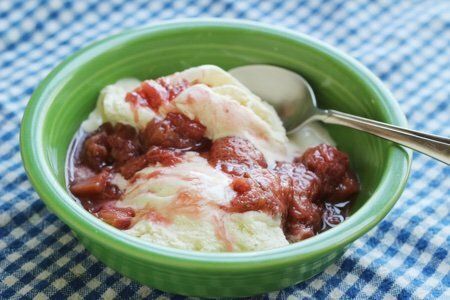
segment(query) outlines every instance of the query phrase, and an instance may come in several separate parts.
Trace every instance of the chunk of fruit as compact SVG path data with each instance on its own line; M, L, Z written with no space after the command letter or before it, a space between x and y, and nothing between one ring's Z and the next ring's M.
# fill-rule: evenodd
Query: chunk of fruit
M116 201L112 201L104 204L96 214L97 217L101 219L105 222L119 229L127 229L130 227L132 220L135 215L134 209L127 207L118 207L115 205Z
M282 180L286 199L288 206L287 214L285 219L284 230L290 241L297 241L312 236L321 228L322 220L322 203L318 198L320 194L320 187L321 181L314 173L306 169L303 164L287 163L278 163L276 169Z
M145 168L149 165L159 163L164 166L169 166L181 162L180 153L176 151L167 149L162 149L158 147L151 147L145 154L135 158L129 160L123 165L119 169L120 173L127 179L131 178L135 173Z
M287 208L286 198L283 191L280 177L267 169L260 168L249 170L246 174L246 178L235 178L232 184L232 188L238 193L230 202L230 206L224 209L234 212L259 211L263 211L273 215L284 215Z
M308 169L312 171L321 178L324 184L338 182L343 176L348 168L349 163L348 156L334 147L326 144L321 144L321 145L307 149L303 155L295 160L295 162L304 164Z
M295 162L302 163L306 166L307 169L313 172L321 179L322 187L321 186L322 196L331 199L342 200L351 196L359 190L359 185L356 177L349 168L349 162L348 155L329 145L323 144L309 149L300 157L295 160Z
M257 167L267 168L267 163L262 152L257 149L251 142L243 138L237 137L224 137L213 142L210 151L208 160L211 165L220 167L224 172L235 175L242 175L249 169Z
M115 165L119 166L123 164L129 160L139 155L141 151L141 147L137 132L134 128L129 125L119 123L114 126L112 134L108 135L107 140L108 144L110 148L110 156Z
M284 230L287 240L293 243L309 238L315 235L316 231L312 228L304 224L300 223L287 223L285 226Z
M186 150L202 150L210 144L210 141L204 137L206 130L205 126L198 122L190 119L184 115L179 113L168 113L165 119L159 120L155 119L148 123L145 129L141 134L141 141L146 148L150 148L152 146L158 146L164 148L172 148Z
M82 155L82 161L92 169L98 171L109 163L109 146L107 142L107 135L104 131L100 131L87 138L84 143Z
M87 137L84 143L81 158L81 162L98 172L105 167L113 165L117 166L121 165L130 159L139 155L141 151L141 145L136 130L131 126L119 123L113 126L109 123L105 123L95 132L91 136Z
M341 201L345 200L359 192L359 182L355 174L349 169L344 175L340 182L333 187L329 187L330 189L325 192L328 200L335 201Z
M84 179L70 186L70 190L75 196L80 197L84 197L97 196L104 192L106 188L108 181L110 175L108 171L104 171L92 177Z

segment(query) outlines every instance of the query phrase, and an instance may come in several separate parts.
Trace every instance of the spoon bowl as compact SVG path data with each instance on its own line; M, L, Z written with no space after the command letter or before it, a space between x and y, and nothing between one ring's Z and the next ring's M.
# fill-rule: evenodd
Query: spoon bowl
M273 106L282 121L284 126L288 132L297 128L299 124L304 124L316 112L317 108L316 97L309 83L300 75L292 71L272 65L248 65L231 69L229 72L242 83L260 97Z

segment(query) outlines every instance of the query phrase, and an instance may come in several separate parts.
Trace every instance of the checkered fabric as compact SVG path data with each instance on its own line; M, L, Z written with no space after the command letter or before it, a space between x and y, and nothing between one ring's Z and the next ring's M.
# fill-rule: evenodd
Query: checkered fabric
M173 2L165 0L151 1L18 1L1 0L0 6L0 162L0 298L74 299L81 298L159 298L176 297L136 283L108 268L89 253L74 237L69 228L48 211L31 186L23 169L19 152L19 130L22 114L31 94L41 80L68 55L94 41L128 28L171 19L191 17L214 17L247 19L284 26L310 35L331 44L355 57L380 77L398 100L409 121L412 128L450 137L450 1L236 1L227 0L179 1ZM450 248L450 168L420 154L415 154L408 186L393 210L376 228L355 242L338 262L310 280L280 291L261 296L265 298L403 298L450 299L450 262L448 252Z

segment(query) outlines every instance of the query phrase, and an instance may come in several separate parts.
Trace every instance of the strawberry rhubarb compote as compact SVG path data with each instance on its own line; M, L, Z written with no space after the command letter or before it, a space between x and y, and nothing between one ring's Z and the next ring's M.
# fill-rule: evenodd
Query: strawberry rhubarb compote
M344 221L352 198L359 190L358 180L350 169L348 156L337 149L325 130L316 124L309 125L289 139L273 108L256 96L229 74L218 67L205 65L154 80L138 81L134 79L125 79L106 87L101 91L96 108L84 123L74 139L68 161L68 185L71 192L89 212L110 225L149 242L182 249L214 252L263 250L282 246L309 238Z

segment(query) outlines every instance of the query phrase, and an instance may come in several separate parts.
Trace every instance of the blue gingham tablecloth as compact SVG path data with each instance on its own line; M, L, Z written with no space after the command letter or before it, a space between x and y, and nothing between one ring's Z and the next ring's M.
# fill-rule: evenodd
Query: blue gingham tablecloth
M31 94L41 80L68 55L94 41L128 28L170 19L193 17L213 17L249 19L284 26L320 39L352 55L379 76L397 98L412 128L450 137L450 1L233 1L229 0L177 1L16 1L0 0L0 280L0 298L76 299L83 298L159 298L176 297L136 283L108 268L87 252L66 226L47 210L27 180L19 153L19 130L22 114ZM419 154L415 154L409 183L403 195L389 215L368 234L356 241L339 261L312 279L280 291L261 296L263 298L353 298L450 299L450 263L449 259L450 221L450 168Z

